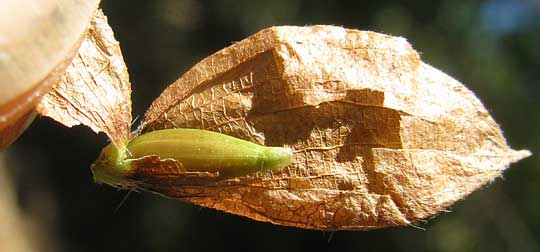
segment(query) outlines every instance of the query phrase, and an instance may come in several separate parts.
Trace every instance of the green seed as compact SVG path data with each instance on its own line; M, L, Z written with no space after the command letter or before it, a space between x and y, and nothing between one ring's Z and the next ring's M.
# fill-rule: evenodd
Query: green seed
M162 159L173 159L181 163L186 172L218 172L220 178L228 178L241 176L260 171L280 169L292 163L292 151L287 148L262 146L254 143L211 131L191 129L167 129L150 132L132 139L124 150L117 150L114 146L110 145L104 148L100 156L92 167L96 183L106 183L118 186L128 186L125 176L136 171L132 171L130 164L132 160L154 155Z

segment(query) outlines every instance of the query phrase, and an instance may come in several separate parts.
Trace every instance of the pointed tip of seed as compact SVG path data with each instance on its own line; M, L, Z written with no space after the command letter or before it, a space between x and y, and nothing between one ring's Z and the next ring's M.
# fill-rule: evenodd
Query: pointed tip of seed
M265 153L265 163L264 170L274 170L283 168L289 165L293 162L293 153L291 149L290 148L282 147L268 147Z

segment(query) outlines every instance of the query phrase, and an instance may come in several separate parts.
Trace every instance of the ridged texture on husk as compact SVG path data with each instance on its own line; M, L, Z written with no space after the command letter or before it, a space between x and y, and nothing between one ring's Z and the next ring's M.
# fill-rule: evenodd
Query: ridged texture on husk
M283 170L266 172L219 182L204 179L175 181L175 177L165 176L139 184L143 189L258 220L282 225L323 230L363 230L389 226L408 225L435 214L496 178L511 164L531 154L527 151L515 151L509 148L498 126L474 94L459 82L421 61L418 54L405 39L367 31L350 30L331 26L275 27L264 30L201 61L163 92L154 102L145 116L140 132L169 128L194 128L212 130L265 145L291 147L295 152L294 163ZM146 173L160 172L160 163L153 160L137 166Z

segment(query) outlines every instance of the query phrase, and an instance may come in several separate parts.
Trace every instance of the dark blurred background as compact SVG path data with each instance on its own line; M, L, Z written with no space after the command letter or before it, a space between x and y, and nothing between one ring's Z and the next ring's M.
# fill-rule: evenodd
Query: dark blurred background
M89 167L107 141L105 134L96 135L85 127L66 128L46 118L38 118L20 139L6 151L4 163L16 189L16 201L43 251L302 251L540 251L540 161L539 156L540 142L540 0L438 1L327 1L275 0L253 1L140 0L124 1L102 0L101 5L121 45L133 87L134 117L141 116L152 101L164 88L201 59L264 28L275 25L298 25L329 24L405 37L421 54L423 60L452 76L474 91L501 126L510 145L516 149L529 148L535 155L507 169L502 178L474 193L445 212L419 225L425 230L412 227L390 228L365 232L325 232L275 226L161 197L148 193L132 193L122 206L115 210L127 193L107 186L94 184Z

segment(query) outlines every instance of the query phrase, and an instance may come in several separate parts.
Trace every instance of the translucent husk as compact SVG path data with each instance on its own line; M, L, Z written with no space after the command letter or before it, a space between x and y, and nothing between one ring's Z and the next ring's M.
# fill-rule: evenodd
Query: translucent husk
M473 93L457 81L420 60L418 53L404 39L366 31L350 30L332 26L286 27L269 28L218 52L200 62L164 91L149 108L138 133L171 128L191 128L211 130L267 146L287 146L294 150L294 163L283 170L263 172L226 180L215 180L216 174L205 172L182 172L180 163L150 156L131 168L143 174L153 174L155 179L133 184L138 189L145 190L254 219L281 225L323 230L364 230L390 226L409 225L438 213L475 190L499 177L510 164L530 155L529 151L516 151L508 147L499 127ZM105 132L122 148L128 138L129 85L113 85L108 87L118 98L106 100L107 108L85 104L101 101L102 91L91 91L92 99L84 102L74 97L76 111L65 110L75 116L82 110L93 116L77 121ZM94 84L127 83L127 73L118 79L103 79ZM169 170L178 174L174 184L167 177ZM61 109L51 114L65 114ZM74 64L75 70L83 68Z

